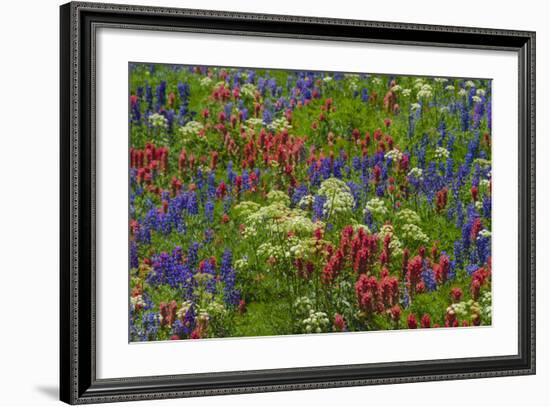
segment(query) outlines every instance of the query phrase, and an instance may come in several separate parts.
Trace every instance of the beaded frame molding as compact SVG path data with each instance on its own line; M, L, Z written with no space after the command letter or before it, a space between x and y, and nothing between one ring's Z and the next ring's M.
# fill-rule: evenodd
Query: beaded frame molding
M78 404L306 389L519 375L535 374L535 33L522 31L291 16L75 2L60 6L60 155L60 400L72 404ZM518 354L506 356L294 368L178 375L100 379L96 377L95 206L95 35L97 27L112 27L136 30L155 30L340 41L512 51L519 55L519 133L518 200L519 205L518 246L519 251L518 276L519 319Z

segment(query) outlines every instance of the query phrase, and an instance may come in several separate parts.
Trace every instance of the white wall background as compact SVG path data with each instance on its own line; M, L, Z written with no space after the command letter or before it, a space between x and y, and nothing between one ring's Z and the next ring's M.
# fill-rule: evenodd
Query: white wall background
M5 405L59 405L58 398L58 177L59 160L58 147L58 72L59 0L27 1L3 3L0 42L0 271L0 370L1 379L0 404ZM318 0L279 0L262 3L243 0L133 1L131 3L181 7L378 20L533 30L537 31L538 188L537 201L538 212L537 307L538 372L537 376L306 391L204 398L185 402L211 406L220 404L243 407L250 406L303 405L332 406L347 403L366 405L450 406L477 405L544 404L535 400L549 396L550 366L549 351L545 345L549 337L550 296L544 294L544 288L550 281L545 273L548 261L544 256L549 240L546 230L550 225L550 217L545 209L550 193L546 178L550 173L550 160L544 159L550 148L546 134L549 130L550 121L546 115L550 85L546 75L550 54L550 34L544 2L535 0L482 2L470 0L456 2L395 0L391 2L364 2L349 0L322 3ZM170 406L181 405L182 400L152 401L147 405ZM124 406L146 404L128 403Z

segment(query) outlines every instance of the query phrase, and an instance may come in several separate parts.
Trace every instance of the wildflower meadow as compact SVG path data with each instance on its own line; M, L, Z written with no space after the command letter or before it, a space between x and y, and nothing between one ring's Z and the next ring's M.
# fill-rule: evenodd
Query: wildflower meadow
M131 63L129 71L129 338L131 342L147 341L409 329L468 327L491 325L491 80L450 78Z

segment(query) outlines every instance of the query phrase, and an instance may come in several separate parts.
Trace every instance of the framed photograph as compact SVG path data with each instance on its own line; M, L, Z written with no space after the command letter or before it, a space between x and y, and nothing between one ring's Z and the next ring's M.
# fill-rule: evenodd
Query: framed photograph
M72 2L61 7L61 137L61 310L61 400L74 404L336 387L531 374L535 373L535 33L503 30Z

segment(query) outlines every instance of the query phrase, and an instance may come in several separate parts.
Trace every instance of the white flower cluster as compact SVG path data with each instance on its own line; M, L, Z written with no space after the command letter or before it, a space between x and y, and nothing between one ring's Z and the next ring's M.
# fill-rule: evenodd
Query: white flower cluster
M246 83L240 88L240 92L242 96L247 98L254 99L256 94L257 89L256 88L254 84L250 83Z
M281 245L277 245L267 242L260 245L257 250L256 253L258 257L270 259L271 258L275 259L278 261L282 261L285 259L290 259L291 255L290 250L286 250Z
M140 307L141 308L145 306L145 303L141 294L140 295L134 296L132 296L130 300L132 308L135 309L136 307Z
M373 84L378 85L380 85L382 83L382 79L379 77L375 76L371 79L373 83Z
M478 164L481 167L487 167L491 166L491 161L486 159L481 158L478 158L474 159L474 164Z
M168 126L168 122L166 118L162 115L157 113L154 113L150 115L148 119L151 126L155 128L159 128L166 129Z
M396 234L395 234L393 226L385 223L382 227L379 234L383 239L388 235L390 235L390 242L389 246L394 254L400 256L402 253L402 245Z
M431 85L427 84L423 84L417 94L417 100L426 99L431 99L432 95L432 89Z
M354 199L349 188L346 183L336 178L332 177L322 182L318 192L318 194L326 197L326 201L323 207L324 214L328 216L337 216L351 212L355 203Z
M327 76L323 77L323 82L328 83L332 82L333 80L334 79L330 76Z
M400 210L397 215L398 220L406 224L419 224L421 220L419 215L414 211L410 209L406 208L405 208L401 210Z
M227 309L223 303L216 301L212 301L207 304L205 311L208 315L212 317L222 317L227 313Z
M301 208L302 209L310 208L312 205L314 201L314 196L310 194L308 194L301 198L297 206Z
M487 291L480 296L479 302L482 318L486 320L490 319L492 314L492 296L491 291Z
M246 218L250 215L256 212L260 209L261 205L255 202L249 201L242 201L233 208L234 214L239 218Z
M256 128L264 125L264 123L262 119L260 118L250 117L252 118L247 119L245 123L247 128L252 130Z
M367 211L367 210L374 216L382 216L386 215L388 211L383 200L379 198L375 197L370 200L366 203L366 207L364 211L365 215Z
M348 88L352 91L356 91L358 88L358 83L360 79L358 75L352 74L348 74L350 75L346 75L347 80L347 84Z
M457 315L459 319L466 319L469 317L474 319L480 316L485 319L490 318L491 314L491 292L483 293L479 303L471 299L467 301L463 301L458 303L455 303L449 306L446 311L449 314L453 314Z
M411 94L412 90L409 88L404 88L401 93L405 97L409 97Z
M422 177L423 171L422 169L417 167L414 167L409 171L408 176L414 177L419 179Z
M288 195L284 192L279 190L271 190L267 195L267 202L271 204L272 203L280 203L284 205L285 206L289 206L290 204L290 199Z
M402 89L402 87L401 86L397 84L398 85L394 85L391 89L391 91L397 93L401 91Z
M424 233L420 227L414 224L406 224L402 226L402 235L404 239L417 242L428 243L430 238Z
M422 106L418 103L412 103L411 106L410 105L412 111L416 111L420 109L421 107Z
M392 149L386 153L384 157L387 159L390 158L395 162L399 162L402 158L403 157L403 153L397 149Z
M450 91L454 91L455 89L456 88L452 85L447 85L445 88L445 90Z
M436 147L435 152L434 154L436 159L439 160L447 159L449 156L449 151L443 147Z
M481 96L485 96L486 92L485 89L480 88L476 90L476 95Z
M211 77L205 76L200 79L200 85L203 87L209 87L211 85L212 81Z
M326 313L318 311L310 310L309 316L302 321L303 330L307 333L319 333L326 332L329 326L329 320Z
M292 127L286 118L285 116L278 118L273 120L270 124L267 125L268 129L275 131L281 131L285 129L291 129Z
M312 300L308 297L303 296L305 297L300 297L295 301L294 306L296 310L298 315L304 316L309 315L311 309L312 311L313 307L313 303Z
M247 257L246 256L235 260L234 265L234 267L237 272L241 272L248 271L250 263L249 262Z
M472 101L476 103L480 103L482 102L482 98L479 96L477 95L475 95L472 97Z
M448 79L446 78L434 78L434 81L440 83L444 83L448 82Z
M482 230L478 232L478 238L486 238L491 237L491 231L490 231L486 229L482 229Z
M250 211L257 207L248 203L246 208L239 208L239 211L244 211L249 213L244 221L246 227L243 234L245 238L251 238L256 237L259 231L266 231L278 236L284 235L285 236L292 232L300 236L311 236L315 229L325 226L321 221L313 222L305 211L298 209L290 209L284 202L278 201L274 201L269 205L260 207L253 212Z
M487 179L482 179L479 184L481 188L485 189L489 189L490 185L490 181Z
M475 83L473 81L469 80L465 82L465 86L469 88L474 87L475 87Z
M204 126L202 123L195 121L190 121L187 123L179 129L180 134L185 138L193 137L198 135L204 128Z
M468 92L465 88L461 88L458 93L459 96L465 96L469 93Z

